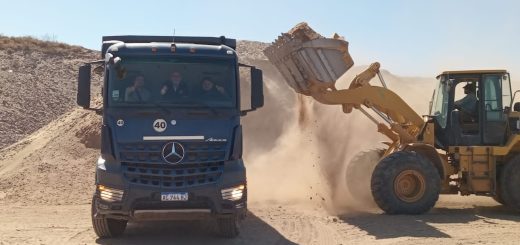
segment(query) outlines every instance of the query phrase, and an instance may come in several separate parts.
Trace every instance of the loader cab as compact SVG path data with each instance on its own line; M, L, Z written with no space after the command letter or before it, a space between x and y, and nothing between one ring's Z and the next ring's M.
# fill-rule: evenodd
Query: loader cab
M446 149L450 146L504 145L507 131L507 112L510 108L511 104L511 91L509 73L504 70L483 70L481 71L447 71L437 76L439 83L432 106L432 115L434 118L435 126L436 146L442 149Z

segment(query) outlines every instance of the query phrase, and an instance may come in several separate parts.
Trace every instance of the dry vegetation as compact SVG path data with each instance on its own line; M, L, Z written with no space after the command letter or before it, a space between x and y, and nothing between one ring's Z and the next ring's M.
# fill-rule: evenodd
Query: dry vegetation
M75 46L59 42L53 41L44 41L30 36L18 37L8 37L0 35L0 49L4 51L8 54L14 54L21 51L26 53L31 52L39 52L50 55L63 55L68 56L74 54L74 56L89 56L93 51L86 49L79 46Z

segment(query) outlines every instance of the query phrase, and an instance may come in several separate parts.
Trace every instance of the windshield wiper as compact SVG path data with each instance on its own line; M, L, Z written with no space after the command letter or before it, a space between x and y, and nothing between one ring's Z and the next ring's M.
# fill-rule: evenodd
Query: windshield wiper
M163 103L159 102L152 102L144 103L144 104L140 102L126 102L129 104L136 105L140 105L140 107L145 108L149 108L153 106L162 110L166 113L170 115L172 114L172 111L170 107L180 107L191 108L198 109L196 108L205 109L211 111L212 114L217 115L218 115L216 108L206 103L199 101L183 101L183 103Z
M216 109L208 104L200 101L196 101L195 100L191 101L184 101L187 103L182 105L187 106L191 106L195 108L198 107L202 107L202 108L210 110L214 115L218 115L218 113Z
M171 113L172 113L170 109L162 104L157 102L153 102L155 103L151 103L155 106L161 109L169 115L171 115Z

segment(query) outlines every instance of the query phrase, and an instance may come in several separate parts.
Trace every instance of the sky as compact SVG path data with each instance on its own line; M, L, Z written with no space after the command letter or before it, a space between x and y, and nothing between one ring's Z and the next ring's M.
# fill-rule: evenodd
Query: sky
M299 22L305 21L319 33L329 37L336 32L349 41L349 49L357 65L366 65L378 60L382 64L382 68L399 75L433 77L443 70L500 68L511 70L513 79L516 72L520 78L520 1L482 0L446 0L424 1L403 0L389 1L338 1L314 0L287 1L277 0L249 1L231 0L227 1L195 0L170 1L100 0L76 1L55 0L39 1L17 0L2 2L0 12L0 34L8 36L31 36L50 39L100 50L102 35L173 35L174 29L176 35L225 36L245 40L272 42L280 33L288 30Z

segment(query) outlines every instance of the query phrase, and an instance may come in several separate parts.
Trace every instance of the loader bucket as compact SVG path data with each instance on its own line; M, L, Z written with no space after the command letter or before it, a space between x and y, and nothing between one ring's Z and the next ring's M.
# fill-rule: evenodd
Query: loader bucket
M283 76L289 86L299 93L310 95L310 88L317 83L325 87L332 88L338 78L342 76L346 71L352 67L354 63L348 51L348 42L344 40L336 34L331 38L325 38L310 28L307 24L303 22L297 25L288 32L283 34L268 47L264 51L264 53L270 61L276 66Z

